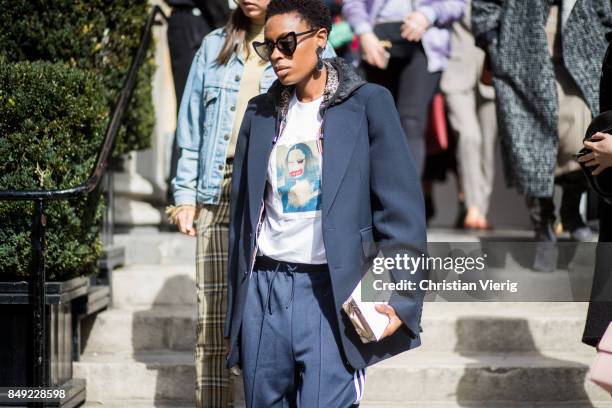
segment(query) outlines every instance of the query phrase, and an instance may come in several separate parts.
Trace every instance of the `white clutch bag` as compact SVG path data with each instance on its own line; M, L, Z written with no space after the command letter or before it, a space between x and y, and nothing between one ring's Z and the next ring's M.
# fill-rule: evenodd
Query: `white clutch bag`
M366 302L361 300L361 281L353 291L350 297L343 303L342 307L344 311L348 316L361 340L364 343L379 341L385 329L389 323L389 319L386 314L378 312L374 307L378 304L387 304L387 302Z

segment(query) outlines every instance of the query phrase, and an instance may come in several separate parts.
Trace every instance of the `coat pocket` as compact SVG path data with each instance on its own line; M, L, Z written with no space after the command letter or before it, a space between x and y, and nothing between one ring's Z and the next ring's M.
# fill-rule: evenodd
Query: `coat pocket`
M220 94L220 88L212 87L205 87L203 91L202 98L204 109L209 110L214 105Z
M213 129L214 125L219 121L219 102L221 89L214 87L207 87L203 89L202 98L202 108L204 113L203 120L204 118L203 128L206 135L210 133Z
M365 258L371 258L376 256L377 252L377 247L374 240L373 229L371 226L360 230L361 239L363 254Z

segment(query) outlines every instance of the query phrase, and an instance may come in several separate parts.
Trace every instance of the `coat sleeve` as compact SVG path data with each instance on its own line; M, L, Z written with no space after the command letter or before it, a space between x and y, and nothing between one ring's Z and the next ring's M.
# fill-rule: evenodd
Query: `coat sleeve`
M189 72L179 110L177 121L176 137L180 155L177 165L176 177L172 181L172 186L176 205L187 204L196 205L199 150L204 127L205 115L204 105L202 101L202 91L204 80L206 61L206 38L195 55Z
M424 202L419 178L392 96L386 88L371 85L374 89L368 98L367 107L368 130L370 141L370 175L373 235L385 257L394 257L398 254L418 257L426 253L426 232ZM423 294L418 290L407 293L394 293L389 302L407 328L415 335L419 333ZM427 272L423 270L417 271L413 274L407 271L390 270L394 282L403 279L418 281L426 277Z
M476 40L477 46L487 51L493 40L497 37L503 8L502 4L503 0L473 0L472 7L472 17L471 19L472 31Z
M236 287L236 283L240 272L239 267L239 242L244 210L246 206L246 192L247 188L246 173L248 145L251 121L254 108L251 100L248 105L237 137L235 154L233 162L230 204L227 276L228 287L227 288L227 303L224 333L224 337L230 337L231 321L233 310L233 297Z
M349 23L353 30L358 35L360 35L373 30L368 13L366 5L366 0L344 0L342 10L343 15Z
M433 0L428 4L417 7L417 11L423 12L432 25L442 27L447 26L461 19L465 11L466 5L466 0Z

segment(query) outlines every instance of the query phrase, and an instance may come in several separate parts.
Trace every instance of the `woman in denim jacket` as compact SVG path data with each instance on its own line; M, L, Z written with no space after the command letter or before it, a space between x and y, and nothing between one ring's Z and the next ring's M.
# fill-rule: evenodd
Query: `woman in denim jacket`
M196 278L198 308L196 352L196 407L229 407L232 400L231 376L224 366L223 326L225 317L227 285L226 269L231 178L236 139L248 100L267 90L276 77L270 63L263 63L252 50L250 43L255 40L263 41L263 26L268 0L241 0L224 28L213 31L204 40L193 61L179 109L177 129L177 140L180 152L176 176L172 183L176 206L169 209L170 220L177 224L181 233L197 237ZM333 55L333 51L326 50L327 55Z

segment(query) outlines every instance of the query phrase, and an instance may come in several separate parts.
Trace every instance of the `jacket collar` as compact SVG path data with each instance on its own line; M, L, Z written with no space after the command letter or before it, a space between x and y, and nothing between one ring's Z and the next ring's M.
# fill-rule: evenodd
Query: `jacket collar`
M342 58L336 57L323 60L328 70L328 79L326 83L324 94L324 100L322 104L322 110L341 103L348 99L353 92L366 83L348 63ZM281 112L286 111L289 101L294 90L294 86L285 86L277 79L269 89L267 94L277 111Z
M561 22L562 30L563 30L575 5L577 1L578 0L566 0L562 2L561 12L562 24Z

